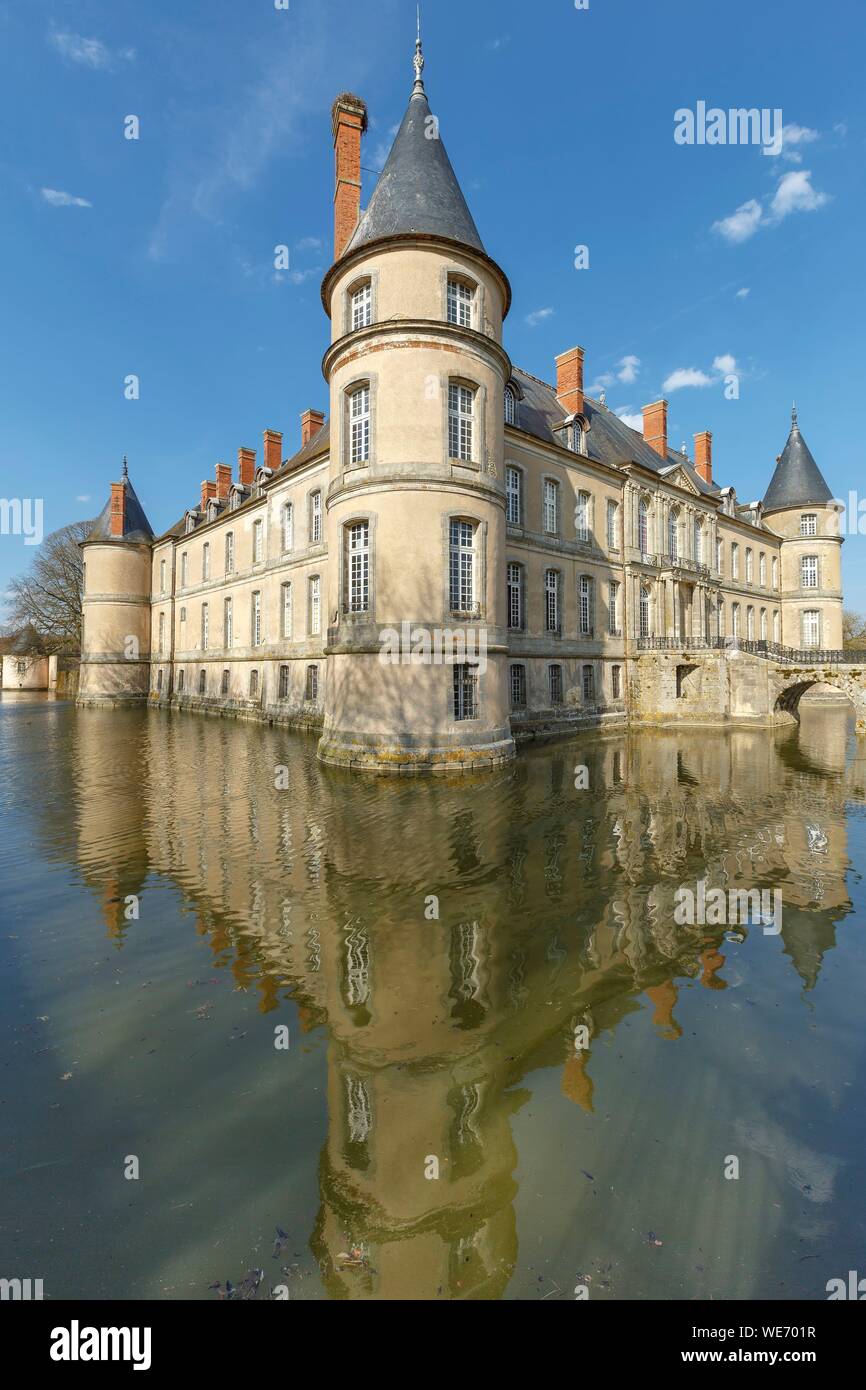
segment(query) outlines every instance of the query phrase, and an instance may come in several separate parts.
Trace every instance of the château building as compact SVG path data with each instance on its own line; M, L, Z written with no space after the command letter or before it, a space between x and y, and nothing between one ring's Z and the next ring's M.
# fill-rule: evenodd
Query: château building
M815 650L842 648L840 510L800 431L796 415L762 501L742 501L715 477L710 431L695 435L693 457L670 446L666 400L647 404L640 433L584 391L584 349L577 345L557 356L550 384L513 365L502 340L512 292L505 272L486 250L454 173L426 96L420 41L409 105L366 211L360 209L361 148L368 117L363 100L343 93L331 111L335 153L334 258L321 287L332 338L323 358L330 412L304 411L297 450L286 450L281 432L265 430L261 460L252 448L239 448L236 472L222 462L176 526L156 537L124 469L86 543L81 703L148 702L177 709L239 714L320 729L319 757L330 763L401 770L494 765L511 757L520 732L668 717L772 722L778 715L774 686L749 644Z

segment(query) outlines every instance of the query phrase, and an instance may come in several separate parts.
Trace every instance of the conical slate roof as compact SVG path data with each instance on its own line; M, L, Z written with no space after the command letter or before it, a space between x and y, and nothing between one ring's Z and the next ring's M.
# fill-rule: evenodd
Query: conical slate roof
M87 537L87 541L104 540L139 542L153 541L154 533L128 476L126 460L124 458L122 479L125 490L124 529L122 537L113 536L111 530L111 498L106 504Z
M15 655L37 654L43 652L45 645L44 641L40 636L32 624L27 624L18 634L11 646L10 652Z
M796 407L793 409L791 428L787 442L778 462L763 501L764 511L794 508L805 505L823 505L832 500L833 496L799 429Z
M402 234L426 233L447 238L484 252L484 247L438 131L438 125L432 116L421 77L424 64L419 41L415 58L416 80L407 110L369 204L344 254L384 237Z

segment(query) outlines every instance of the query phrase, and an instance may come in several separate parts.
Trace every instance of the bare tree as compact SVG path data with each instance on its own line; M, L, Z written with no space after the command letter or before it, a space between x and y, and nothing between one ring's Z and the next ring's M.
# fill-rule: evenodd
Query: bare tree
M859 613L846 609L843 613L843 648L851 650L866 650L866 617Z
M30 624L47 639L45 644L56 650L78 651L80 647L83 579L83 563L80 542L86 538L93 526L93 521L80 521L64 527L48 535L39 547L29 572L9 583L8 627L17 627Z

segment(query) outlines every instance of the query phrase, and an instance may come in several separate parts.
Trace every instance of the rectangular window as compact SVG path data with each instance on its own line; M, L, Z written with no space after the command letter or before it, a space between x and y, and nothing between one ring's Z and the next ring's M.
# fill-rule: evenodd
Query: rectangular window
M224 645L226 649L231 648L233 644L233 602L231 598L224 599Z
M284 700L288 698L289 692L289 667L286 665L281 665L279 671L279 699Z
M592 701L595 697L595 677L594 668L590 665L584 665L583 670L583 697L585 701Z
M349 397L350 441L350 462L354 465L369 461L370 455L370 387L366 385L352 392Z
M259 691L259 673L256 669L250 672L249 685L249 694L251 698L257 698Z
M317 544L321 542L322 536L322 497L320 491L315 491L310 498L310 544Z
M590 495L584 491L578 491L575 513L576 537L578 541L588 541L589 535Z
M447 322L468 328L472 326L472 313L474 293L470 286L460 281L453 279L449 279L447 287Z
M619 631L618 604L618 594L619 584L614 581L609 581L609 601L608 605L609 615L609 635L618 635Z
M221 695L226 697L229 693L230 675L229 669L224 669L221 678Z
M308 630L310 635L319 635L321 630L320 577L314 576L309 581Z
M351 296L351 326L352 332L372 324L372 283L368 281L355 289Z
M475 529L472 523L464 521L452 519L450 523L450 558L449 571L450 607L453 612L473 613L475 604L474 564L475 560Z
M449 389L449 457L456 460L473 461L474 392L471 388L451 383Z
M543 487L543 529L546 534L554 535L558 533L559 527L559 490L557 482L546 478Z
M737 602L732 605L732 636L736 638L740 636L740 606Z
M801 559L801 587L805 589L817 589L819 586L818 573L818 556L803 556Z
M507 523L511 525L522 525L522 520L521 472L517 467L507 466L506 474Z
M165 614L161 613L159 617L159 628L158 649L161 654L165 650Z
M188 581L188 556L187 552L183 552L181 558L181 587L186 588Z
M455 720L471 720L477 718L477 680L478 674L476 666L467 664L455 664L453 668L453 712Z
M160 563L160 592L164 594L166 590L166 561L163 559Z
M157 691L161 693L163 686L163 670L159 668L157 678Z
M772 559L772 586L774 590L778 588L778 558L774 556Z
M746 548L746 583L753 583L753 553L751 548Z
M252 596L251 631L251 646L259 646L262 642L262 597L260 591L255 591Z
M507 599L508 625L510 629L519 630L523 629L523 599L522 568L520 564L512 562L507 565Z
M316 703L318 699L318 665L309 665L306 670L306 676L305 697L308 702L312 703Z
M281 585L281 634L284 639L290 639L293 634L293 612L292 585L289 581Z
M205 581L209 579L210 575L210 547L209 543L204 543L202 551L202 580Z
M616 701L621 698L621 667L618 665L613 665L611 671L612 697Z
M551 665L549 668L549 696L551 705L558 705L562 703L562 667L559 665Z
M556 633L560 632L559 595L559 574L553 570L546 570L545 575L545 631Z
M284 553L292 550L293 546L293 504L287 501L282 510L282 544Z
M178 674L178 692L183 693L185 685L185 673L184 669L181 669Z
M731 543L731 577L735 580L739 578L739 545L736 543Z
M607 546L609 550L614 550L618 549L617 524L617 519L618 507L616 502L608 499L607 506Z
M253 525L253 564L261 564L263 557L263 545L264 541L262 520L256 520Z
M723 541L717 538L716 547L716 570L719 575L723 574Z
M234 573L234 536L232 532L227 532L225 540L225 569L226 575Z
M526 708L526 680L525 669L523 665L513 664L510 668L510 694L511 708L516 709Z
M201 646L202 650L207 650L209 642L209 607L207 603L203 603L201 610Z
M807 514L802 514L800 520L800 536L810 537L817 535L817 514L811 513Z
M820 647L820 612L816 610L805 610L802 615L802 638L804 647Z
M347 611L354 613L367 612L369 605L369 524L365 521L355 523L346 528L346 601Z
M762 587L766 587L767 578L766 553L761 552L759 556L759 582Z
M581 576L579 582L579 613L580 635L585 636L592 636L594 632L593 609L594 586L593 581L589 576Z

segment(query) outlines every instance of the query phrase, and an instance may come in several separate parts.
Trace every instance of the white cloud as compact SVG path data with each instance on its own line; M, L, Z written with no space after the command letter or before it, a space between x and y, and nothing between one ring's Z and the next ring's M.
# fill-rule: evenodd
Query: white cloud
M726 374L735 372L737 368L736 360L734 356L730 354L724 354L715 357L713 361L713 368L717 371Z
M642 434L643 424L643 419L642 414L635 413L631 413L628 406L616 412L618 418L631 428Z
M76 496L75 501L79 503L83 503L91 501L91 494L84 494Z
M735 297L742 299L746 298L750 292L750 287L744 287L737 290Z
M111 71L117 63L132 61L135 57L135 49L129 48L113 51L97 39L84 37L74 33L51 30L48 35L48 41L66 60L88 67L93 70Z
M48 188L41 188L41 197L52 206L61 207L77 206L91 209L92 205L88 200L72 195L67 192Z
M618 380L623 383L627 384L631 384L636 381L640 364L640 360L637 356L631 355L627 355L621 359L617 365L620 370L617 373Z
M615 380L613 373L607 372L597 376L595 380L587 389L587 393L591 396L598 396L601 391L607 389Z
M296 250L300 251L318 249L323 245L321 239L314 237L303 237L296 245Z
M505 35L496 37L487 41L485 46L489 49L496 51L507 45L510 41L510 35Z
M757 231L763 220L763 213L761 205L757 200L751 199L744 203L731 215L713 223L713 230L717 231L727 240L732 243L741 243L748 239Z
M787 172L781 179L771 204L772 214L776 220L781 220L792 212L817 210L830 200L827 195L813 188L810 181L811 173L807 169Z
M795 147L802 144L812 143L819 139L819 131L793 123L783 126L781 142L778 149L767 146L765 152L772 156L780 154L785 161L796 163L801 163L802 156Z
M693 368L683 368L674 370L664 381L662 387L663 391L670 392L680 389L690 387L704 388L712 384L712 378L701 370Z
M546 307L532 312L526 315L525 321L530 327L534 327L554 314L554 309L550 307Z

